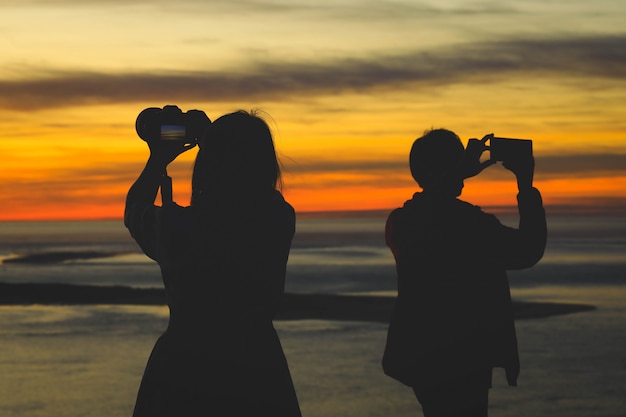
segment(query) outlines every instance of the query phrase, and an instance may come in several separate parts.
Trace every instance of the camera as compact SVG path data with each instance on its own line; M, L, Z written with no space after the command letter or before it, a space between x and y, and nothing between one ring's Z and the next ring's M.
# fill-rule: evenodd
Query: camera
M197 110L190 110L184 113L181 109L174 105L167 105L162 108L151 107L145 109L139 113L136 122L136 131L140 138L147 142L162 141L175 141L187 144L195 143L202 135L211 122L207 115L203 111Z
M491 137L489 147L490 155L490 159L496 161L508 161L516 159L524 159L532 156L532 140L526 139L518 139L495 137Z

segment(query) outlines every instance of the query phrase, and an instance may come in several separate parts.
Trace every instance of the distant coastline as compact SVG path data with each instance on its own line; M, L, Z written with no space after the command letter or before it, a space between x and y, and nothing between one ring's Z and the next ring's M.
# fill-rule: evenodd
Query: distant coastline
M129 305L166 305L165 291L161 288L137 288L122 286L95 286L66 284L0 283L0 305L32 305L36 304L55 305L85 305L106 304ZM360 295L313 294L287 293L284 297L275 320L293 320L312 319L354 321L387 322L393 305L394 297ZM514 313L517 320L545 317L594 310L594 306L582 304L513 301Z
M124 304L129 305L166 305L166 300L164 288L139 288L127 286L114 286L82 285L55 283L0 283L0 305L31 305L35 304L62 305ZM276 320L322 319L331 320L388 322L393 306L394 296L287 293L283 299ZM98 251L51 251L17 255L3 259L0 263L10 264L17 263L36 265L56 264L60 263L117 256L124 253ZM594 306L582 304L515 301L513 303L515 317L517 320L552 316L594 310Z
M112 257L113 256L120 255L120 253L112 253L97 251L54 251L50 252L45 252L21 255L2 259L0 264L4 263L9 264L13 263L24 264L53 264L68 261L87 260Z
M545 204L546 211L552 215L575 216L602 216L621 217L626 216L626 199L620 197L603 199L603 204L584 203L579 205L573 204ZM387 208L361 209L302 211L297 212L298 219L349 219L380 218L385 219L396 206ZM0 218L0 223L12 224L27 223L38 223L43 224L50 223L93 222L116 222L123 226L123 220L122 216L73 218L59 217L20 217L14 213L14 217L8 217ZM487 212L499 215L517 215L518 209L516 205L486 205L482 204L481 208ZM409 199L413 194L409 193L404 198ZM400 205L404 202L400 200L396 203ZM468 201L474 205L476 202Z

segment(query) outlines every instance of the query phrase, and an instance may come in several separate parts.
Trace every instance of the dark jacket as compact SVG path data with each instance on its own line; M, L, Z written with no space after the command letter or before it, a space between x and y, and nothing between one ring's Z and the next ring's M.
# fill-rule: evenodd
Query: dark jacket
M179 316L185 316L184 322L198 318L204 326L208 322L223 323L227 321L257 319L272 320L278 303L283 294L287 262L292 238L295 231L295 212L277 191L262 198L255 198L245 204L232 205L222 209L196 210L192 207L182 207L173 203L160 207L151 204L130 206L126 211L125 224L146 255L159 262L171 312L171 320L177 325Z
M296 417L301 415L285 357L272 321L283 293L287 260L295 227L294 209L276 192L263 198L251 199L250 204L230 205L227 210L197 210L172 204L157 208L151 204L127 206L125 224L146 255L157 261L161 269L170 311L169 325L154 347L141 383L134 412L134 417L165 417L189 415L212 415L227 412L233 416L246 416L256 414Z
M546 222L540 194L535 188L518 195L520 217L519 228L515 229L502 225L495 216L483 212L480 208L457 199L436 199L419 192L401 208L394 210L387 219L386 240L394 255L397 267L398 295L391 319L383 361L385 373L409 386L427 387L476 371L494 367L505 367L509 385L515 385L519 371L519 361L510 294L506 270L531 267L542 258L546 242Z

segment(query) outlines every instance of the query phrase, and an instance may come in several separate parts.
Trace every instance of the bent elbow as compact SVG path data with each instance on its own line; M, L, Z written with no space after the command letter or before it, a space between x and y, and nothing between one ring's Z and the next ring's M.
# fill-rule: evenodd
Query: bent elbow
M537 264L543 257L545 250L545 248L541 248L540 250L535 251L529 255L529 263L527 267L528 268L533 266Z
M538 263L543 257L544 253L544 247L535 250L527 251L522 254L511 259L512 261L506 269L511 270L517 270L524 269L532 267Z

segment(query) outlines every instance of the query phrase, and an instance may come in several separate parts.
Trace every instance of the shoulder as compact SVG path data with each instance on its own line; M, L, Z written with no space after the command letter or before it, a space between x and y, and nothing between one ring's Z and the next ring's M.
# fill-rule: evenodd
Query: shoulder
M411 216L410 210L403 207L399 207L401 208L396 208L392 210L389 214L387 218L386 223L387 229L395 224L406 222Z
M278 203L280 210L284 216L295 221L296 213L294 207L284 199L281 199Z
M457 220L456 227L472 235L479 235L485 238L493 238L501 233L504 227L495 214L486 212L480 207L461 200L457 200L453 214Z
M227 212L220 213L219 218L219 222L224 223L221 227L235 230L239 233L271 235L276 234L282 235L287 232L292 234L295 233L296 214L294 208L285 200L280 192L276 191L270 194L258 195L251 199L234 207Z
M391 211L388 217L387 223L398 221L400 221L405 218L414 216L419 213L425 210L429 204L428 199L424 198L422 194L418 192L413 195L412 198L406 201L405 202L402 207L396 208Z
M466 211L470 213L473 213L480 214L478 213L487 214L483 212L482 208L478 206L457 198L456 200L455 198L453 205L457 210L461 210Z
M293 233L295 232L296 214L294 207L286 201L280 192L276 191L273 197L270 206L270 210L269 217Z

